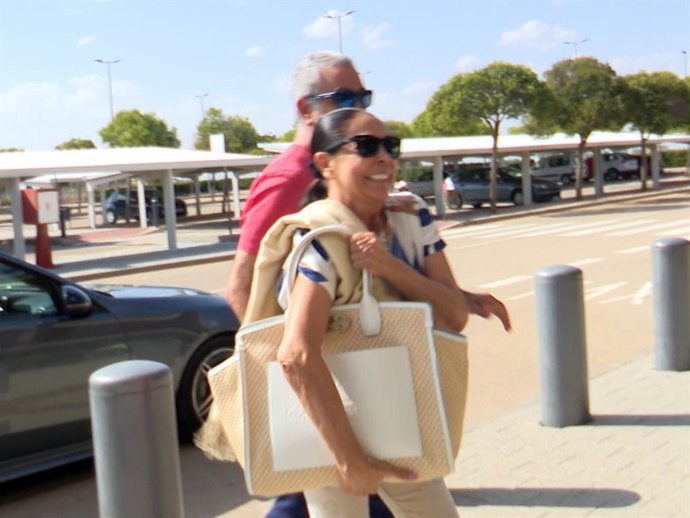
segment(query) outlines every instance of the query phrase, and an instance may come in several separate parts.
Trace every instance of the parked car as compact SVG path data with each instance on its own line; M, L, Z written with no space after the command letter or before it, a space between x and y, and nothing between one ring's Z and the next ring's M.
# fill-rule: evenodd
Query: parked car
M575 157L570 154L560 153L562 154L556 154L540 156L534 161L531 167L531 174L537 178L555 181L559 181L565 185L573 183L575 176L575 170L577 162Z
M127 199L126 195L120 192L115 192L109 196L106 202L106 208L105 219L108 224L115 224L119 219L127 219ZM158 209L158 217L162 220L165 216L163 197L161 193L153 189L145 189L146 216L150 222L153 212L152 206L155 199ZM129 200L129 217L136 220L139 220L139 204L138 193L131 190ZM179 218L187 216L187 207L185 202L181 199L175 198L176 217Z
M481 168L461 170L450 176L458 197L446 195L446 201L449 208L460 208L465 202L477 208L490 201L490 167ZM524 201L521 171L506 167L500 167L497 172L497 202L511 202L516 205L522 205ZM556 183L531 176L533 201L544 202L560 197L560 187Z
M603 178L608 181L621 179L640 178L639 164L638 160L632 156L617 152L610 153L602 153L600 166L603 173ZM594 157L590 156L585 159L585 171L582 173L585 180L593 180L593 171Z
M146 359L169 365L173 374L179 435L183 439L190 439L207 415L211 398L206 379L207 370L232 354L238 322L223 298L196 290L179 288L103 285L86 286L77 284L48 271L0 252L0 417L0 482L85 458L92 454L88 389L88 378L95 370L113 363L133 359Z

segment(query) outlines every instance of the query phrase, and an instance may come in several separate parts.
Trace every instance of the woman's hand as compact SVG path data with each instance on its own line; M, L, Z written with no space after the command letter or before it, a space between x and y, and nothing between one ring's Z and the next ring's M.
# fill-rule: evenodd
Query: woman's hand
M385 273L392 257L387 249L374 232L357 232L350 237L350 247L351 259L354 267L361 270L366 270L375 275L385 277Z
M397 467L390 463L367 456L356 462L343 468L339 468L340 487L344 491L351 494L362 495L376 493L381 482L385 477L392 476L403 480L412 481L417 479L417 475L413 471L406 469Z
M489 318L493 315L497 317L501 322L506 332L511 330L512 328L508 311L504 304L499 300L493 296L487 293L474 293L463 290L470 313L475 314L484 318Z

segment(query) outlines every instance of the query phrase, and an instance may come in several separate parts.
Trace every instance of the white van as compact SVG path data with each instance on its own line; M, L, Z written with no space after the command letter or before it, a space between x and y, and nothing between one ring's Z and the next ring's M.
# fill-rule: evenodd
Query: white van
M555 181L559 181L564 185L573 183L575 178L575 173L577 161L574 155L562 153L557 154L545 155L537 157L531 165L531 174L535 177Z

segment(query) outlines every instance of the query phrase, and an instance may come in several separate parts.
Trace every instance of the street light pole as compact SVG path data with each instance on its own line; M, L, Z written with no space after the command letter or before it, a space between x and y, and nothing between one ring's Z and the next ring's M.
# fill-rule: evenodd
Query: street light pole
M103 64L107 65L108 80L109 88L109 100L111 120L112 121L114 117L113 98L112 84L111 73L111 65L123 61L119 59L116 60L108 61L100 59L96 59L93 61Z
M589 38L584 38L584 39L577 41L566 41L562 43L575 46L574 47L574 56L576 60L578 57L578 44L581 44L586 42L589 41Z
M205 94L195 94L195 97L199 98L200 102L201 111L202 117L203 118L205 114L204 105L204 98L208 96L209 94L207 93L203 93Z
M683 57L683 62L684 78L687 78L687 51L685 50L682 51Z
M335 14L330 14L324 15L324 18L333 19L337 19L338 26L339 44L339 49L341 54L343 53L342 38L342 34L341 19L347 16L351 15L357 11L351 10L345 13Z

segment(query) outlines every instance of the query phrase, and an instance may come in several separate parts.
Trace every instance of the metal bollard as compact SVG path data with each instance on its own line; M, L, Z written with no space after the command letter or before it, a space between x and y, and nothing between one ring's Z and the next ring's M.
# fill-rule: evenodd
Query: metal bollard
M184 518L182 488L171 370L165 365L154 361L132 360L113 364L95 371L89 378L89 389L100 518Z
M664 238L652 244L653 292L655 334L655 365L658 370L675 371L690 371L690 241L680 238Z
M535 274L536 296L536 311L540 356L542 424L546 426L561 427L581 424L591 421L589 407L582 271L574 267L563 265L557 265L544 268Z
M154 197L151 201L151 222L152 226L157 227L158 227L159 223L159 203L158 199Z

